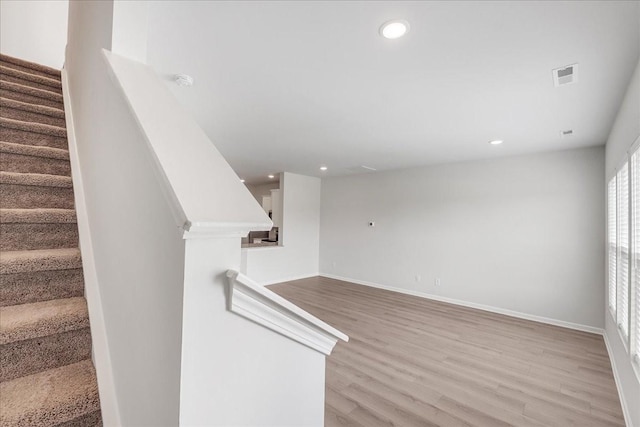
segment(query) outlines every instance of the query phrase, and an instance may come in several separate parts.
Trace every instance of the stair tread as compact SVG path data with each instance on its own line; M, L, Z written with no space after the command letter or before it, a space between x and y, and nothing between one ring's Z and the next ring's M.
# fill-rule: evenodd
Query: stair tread
M62 248L58 249L47 249L12 251L3 251L0 257L0 274L7 274L29 272L73 269L82 267L81 255L78 248Z
M84 297L73 297L71 298L61 299L18 305L0 307L0 344L6 344L12 342L52 335L84 328L89 326L88 314L86 301Z
M7 128L20 130L33 133L43 134L56 136L62 138L67 138L67 132L65 128L56 126L32 122L17 120L1 117L0 118L0 126Z
M53 187L68 188L72 188L72 178L68 176L54 175L44 174L28 173L10 172L0 171L0 184L24 185L29 186L36 186Z
M100 409L98 391L95 370L90 359L5 382L0 384L0 425L20 427L25 426L48 426L63 423Z
M77 223L75 209L40 208L38 209L17 209L0 209L0 223L6 224L13 223L25 223L29 224L38 223Z
M61 79L61 74L60 70L50 67L21 59L4 54L0 54L0 61L2 61L13 64L36 71L42 72L47 74L56 79Z
M63 96L59 93L42 89L36 88L29 86L3 80L0 79L0 89L8 90L9 91L33 96L38 98L42 98L56 101L63 105Z
M64 149L56 148L45 146L30 145L0 141L0 152L3 153L17 154L29 156L65 160L69 160L69 151Z
M50 87L53 89L61 90L62 86L61 81L57 79L36 74L20 70L2 65L0 65L0 74L2 74L31 82L36 83Z
M65 113L63 109L28 103L7 98L3 97L0 97L0 107L5 108L12 108L36 113L58 118L65 118Z

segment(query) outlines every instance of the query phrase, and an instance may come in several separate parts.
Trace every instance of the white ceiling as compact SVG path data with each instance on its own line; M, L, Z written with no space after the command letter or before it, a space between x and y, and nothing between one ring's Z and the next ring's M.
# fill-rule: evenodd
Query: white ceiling
M160 74L187 73L195 78L194 87L169 86L194 116L238 174L249 182L262 182L269 173L284 171L318 176L354 173L350 169L363 164L382 170L604 144L640 53L640 2L595 2L561 1L517 2L349 2L345 1L281 2L208 2L162 1L150 5L148 60ZM393 18L404 18L412 25L407 37L395 40L382 39L377 32L382 23ZM555 89L551 69L579 62L579 82ZM573 129L574 136L561 139L560 130ZM502 146L489 146L491 139L505 139ZM318 170L322 163L330 167L326 173Z

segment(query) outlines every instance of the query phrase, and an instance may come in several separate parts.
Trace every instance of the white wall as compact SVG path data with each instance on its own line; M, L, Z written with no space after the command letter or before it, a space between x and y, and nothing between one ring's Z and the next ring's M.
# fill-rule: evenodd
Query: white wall
M0 5L0 53L59 69L63 67L67 36L68 0L33 0L29 1L15 0L1 0Z
M448 298L594 328L603 328L604 232L604 148L592 148L494 160L450 164L398 171L324 179L322 185L320 270L322 274L388 286L411 292ZM442 279L440 288L433 285L436 278ZM368 221L375 221L375 228L368 227Z
M280 188L279 182L274 183L260 184L253 185L255 184L247 184L246 186L257 201L262 205L262 196L271 196L271 190Z
M285 172L281 176L280 186L281 190L283 210L283 224L279 236L282 246L272 247L243 249L243 273L255 281L262 284L268 284L305 277L318 275L319 249L320 199L321 180L317 178Z
M93 2L74 2L70 4L69 24L69 44L65 67L69 82L81 176L74 176L74 180L82 179L85 191L86 209L96 272L85 271L87 288L92 286L99 290L121 422L123 426L174 426L178 424L181 353L184 242L155 175L154 163L146 146L146 141L130 111L127 103L109 74L101 49L111 46L113 2L109 1ZM102 401L104 397L100 378L104 373L100 354L95 355ZM90 314L94 312L88 291ZM105 417L105 425L112 425Z
M607 182L615 173L615 168L621 164L631 146L640 135L640 62L635 71L607 142L606 147L606 174ZM631 427L640 425L640 382L634 374L629 355L625 349L617 329L615 321L610 314L608 308L608 293L604 292L607 299L601 308L605 313L605 332L608 342L613 365L617 374L617 382L630 417ZM603 230L607 228L604 219L600 226ZM607 278L604 288L606 289Z
M320 427L324 425L324 413L325 359L324 355L225 309L225 296L226 268L238 269L240 257L240 239L229 239L225 248L208 239L191 239L187 241L185 275L183 352L180 426L237 426Z

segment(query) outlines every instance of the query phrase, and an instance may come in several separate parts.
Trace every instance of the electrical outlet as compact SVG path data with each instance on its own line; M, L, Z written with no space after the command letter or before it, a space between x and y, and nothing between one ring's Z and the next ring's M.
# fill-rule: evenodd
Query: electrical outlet
M435 283L434 283L436 287L440 287L441 285L441 280L440 278L436 278L435 281Z
M416 276L415 274L415 281L417 282L421 282L422 278L421 279L421 275L417 274Z
M335 261L332 262L332 266L334 269L337 265L337 262Z

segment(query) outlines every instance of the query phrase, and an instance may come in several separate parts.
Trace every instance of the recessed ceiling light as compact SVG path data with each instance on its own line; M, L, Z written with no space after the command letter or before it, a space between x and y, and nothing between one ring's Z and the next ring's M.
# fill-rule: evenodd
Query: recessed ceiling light
M405 35L409 30L409 23L405 20L393 20L384 23L379 29L380 35L388 39L394 39L399 38Z
M275 176L272 174L268 175L269 180L270 179L273 179Z
M321 166L320 169L322 171L326 171L328 169L327 166Z
M245 179L242 179L240 180L242 184L243 183L245 182Z
M493 140L489 141L489 144L494 145L499 145L503 143L505 141L501 140Z

